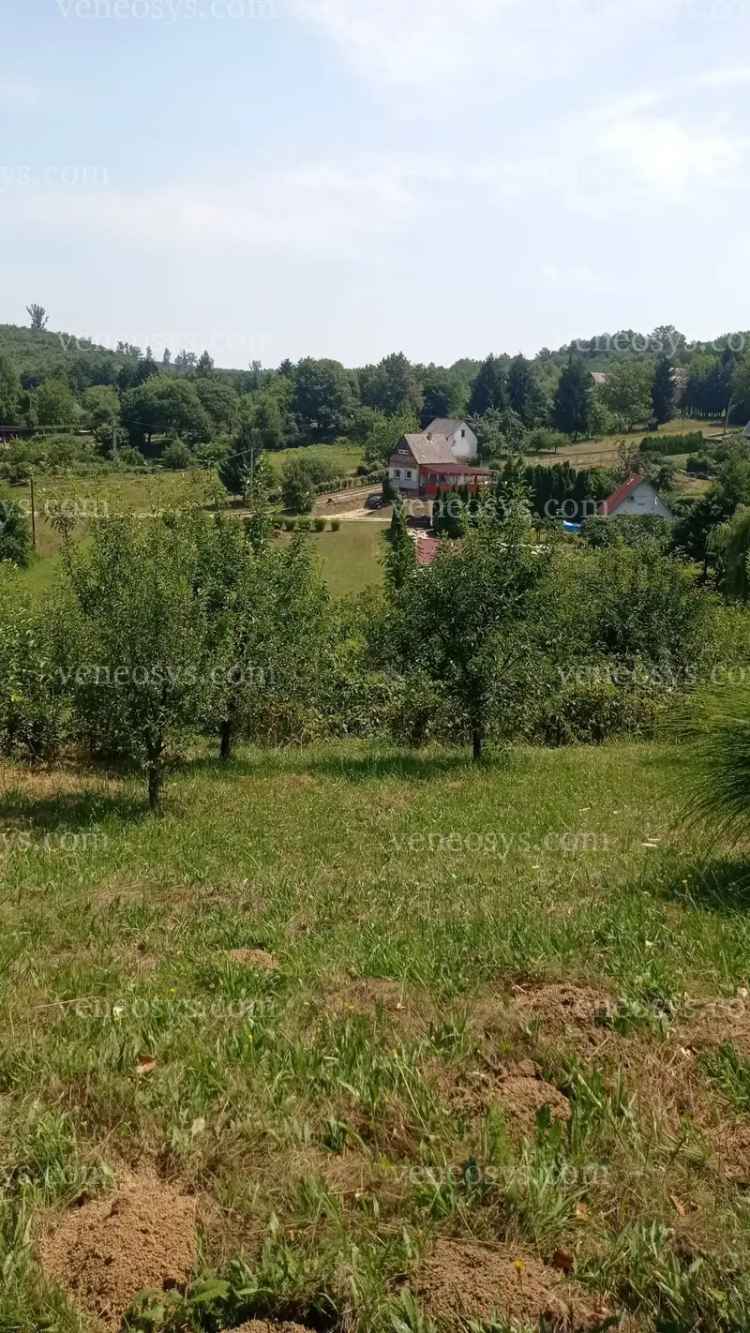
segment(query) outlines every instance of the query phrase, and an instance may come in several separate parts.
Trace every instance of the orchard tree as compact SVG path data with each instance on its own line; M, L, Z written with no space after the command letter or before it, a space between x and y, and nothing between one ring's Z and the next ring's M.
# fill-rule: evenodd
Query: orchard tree
M471 737L474 760L480 760L491 717L496 711L509 714L523 693L518 671L528 673L528 626L533 593L545 569L545 558L534 554L528 542L528 515L523 505L511 506L501 522L479 522L460 543L443 542L433 563L391 594L389 634L397 662L409 661L433 680L454 704L458 715L463 718Z
M95 522L87 545L66 544L64 558L70 595L70 650L63 674L80 732L97 750L122 756L139 765L147 778L150 810L159 809L165 767L204 710L209 677L204 596L195 578L196 548L191 519L172 515L168 520L139 521L126 517Z

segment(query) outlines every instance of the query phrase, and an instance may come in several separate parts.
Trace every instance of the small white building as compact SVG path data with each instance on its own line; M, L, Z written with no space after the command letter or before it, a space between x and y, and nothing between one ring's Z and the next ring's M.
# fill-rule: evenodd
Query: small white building
M636 474L624 483L600 505L600 514L604 517L618 517L626 515L659 517L669 521L674 521L673 513L660 497L652 483Z

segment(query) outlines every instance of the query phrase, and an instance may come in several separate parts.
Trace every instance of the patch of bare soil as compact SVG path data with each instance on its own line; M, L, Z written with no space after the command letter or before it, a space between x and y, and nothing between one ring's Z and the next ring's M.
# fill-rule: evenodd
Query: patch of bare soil
M134 1176L124 1180L116 1196L91 1201L68 1211L56 1227L48 1232L39 1244L40 1260L46 1275L62 1286L76 1305L89 1315L97 1317L110 1329L118 1329L124 1314L143 1288L169 1289L183 1286L189 1278L196 1256L195 1200L180 1194L177 1190L154 1177Z
M494 1246L440 1239L412 1279L412 1286L428 1314L449 1328L463 1327L466 1320L489 1321L494 1318L536 1327L544 1319L545 1325L562 1333L582 1333L595 1328L607 1314L591 1295L556 1269L542 1262L532 1254L505 1244Z
M279 970L279 962L274 956L265 950L256 948L239 948L228 951L228 957L237 964L265 972L273 972Z
M330 992L325 999L326 1011L336 1017L357 1016L376 1018L384 1018L405 1031L416 1033L427 1029L432 1015L432 1007L428 999L405 989L402 983L386 978L360 978Z
M741 1059L750 1060L750 1005L748 996L741 994L733 998L711 1000L702 1003L692 1002L688 1014L678 1026L675 1034L677 1041L690 1050L699 1052L728 1043L732 1043Z
M571 1108L568 1099L553 1085L543 1079L533 1061L523 1060L504 1069L477 1068L464 1072L456 1079L441 1078L442 1090L451 1106L469 1116L482 1116L492 1106L499 1106L505 1115L510 1129L523 1136L533 1135L538 1112L547 1105L553 1122L570 1120Z
M286 1322L279 1323L263 1320L252 1320L243 1324L231 1333L312 1333L307 1329L298 1323Z

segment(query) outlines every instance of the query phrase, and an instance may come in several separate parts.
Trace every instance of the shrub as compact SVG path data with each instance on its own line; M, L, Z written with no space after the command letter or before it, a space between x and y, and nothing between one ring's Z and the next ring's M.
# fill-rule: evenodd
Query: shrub
M316 532L322 532L326 530L327 520L323 517L316 517L313 521L313 527Z
M297 522L297 530L301 532L309 532L312 525L312 520L307 516L301 516Z
M55 628L63 623L63 617L51 615L45 607L36 608L20 585L16 571L6 566L0 572L0 749L3 753L33 761L52 757L59 748L63 730L63 712L62 689L53 637Z
M330 528L331 532L338 532L341 526L341 521L338 519L332 519L330 523Z
M689 454L695 451L702 451L704 444L704 436L702 431L680 434L645 436L641 442L640 449L642 453L652 453L668 455L676 455Z
M162 457L163 465L170 470L185 470L193 465L193 455L187 445L182 440L176 439L169 444Z
M298 526L298 519L287 517L282 520L283 530L290 533L296 531Z
M24 568L28 565L31 555L31 531L29 519L19 504L13 501L0 501L0 561L9 561L16 566Z

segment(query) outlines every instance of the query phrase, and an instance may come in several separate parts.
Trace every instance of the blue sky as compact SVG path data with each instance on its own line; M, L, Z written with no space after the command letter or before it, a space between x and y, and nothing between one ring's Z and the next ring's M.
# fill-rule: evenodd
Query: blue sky
M0 322L24 322L26 303L39 300L49 309L51 326L102 340L210 350L221 365L276 364L285 356L333 356L352 366L403 349L413 360L444 362L494 351L527 352L602 331L672 322L696 339L750 326L746 293L750 251L750 9L744 0L494 0L45 0L3 0L0 15Z

